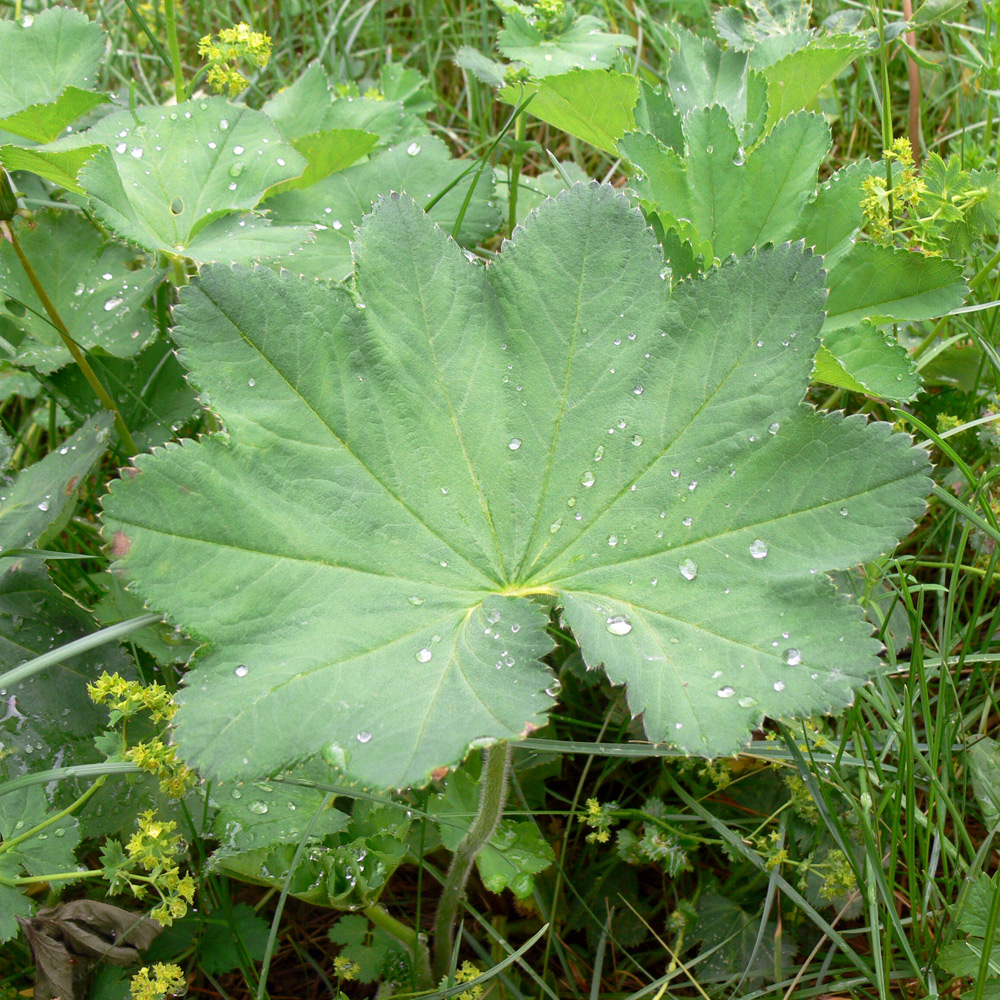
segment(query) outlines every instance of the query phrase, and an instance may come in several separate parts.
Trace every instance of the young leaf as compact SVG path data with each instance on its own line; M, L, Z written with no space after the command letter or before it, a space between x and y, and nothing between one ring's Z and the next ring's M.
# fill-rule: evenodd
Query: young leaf
M821 261L790 245L760 252L671 291L660 275L662 256L639 215L611 188L579 185L543 206L490 269L469 262L408 198L384 199L360 229L355 247L358 307L345 290L263 270L209 268L185 293L177 335L185 363L218 408L230 432L137 458L137 477L116 482L105 502L105 529L140 595L212 646L187 676L177 720L179 749L211 775L258 775L328 746L347 772L377 786L416 784L482 739L512 738L543 721L552 677L539 660L552 646L545 629L555 602L591 664L623 684L650 737L705 754L729 752L764 715L806 714L850 701L853 687L877 669L877 646L859 611L838 597L821 571L856 564L888 549L925 509L927 456L886 424L817 413L801 404L823 315Z
M808 45L788 54L764 67L762 71L767 82L768 126L794 111L815 106L816 99L822 89L865 51L866 47L862 39L850 36L832 36L811 41Z
M314 277L341 280L351 273L350 243L355 228L380 194L389 191L405 192L425 206L451 181L458 183L429 209L428 216L451 233L472 183L476 183L458 234L461 242L471 244L494 233L501 218L493 200L493 186L486 171L477 179L473 162L454 159L441 139L428 136L394 147L369 161L354 165L301 191L291 191L266 201L278 223L315 228L315 240L280 262L288 269Z
M36 546L40 535L63 515L65 508L75 501L80 486L106 448L112 423L110 414L101 412L82 427L58 449L22 471L0 499L0 553L14 549ZM0 567L10 566L10 559L2 559Z
M921 386L920 377L905 348L891 340L870 321L865 320L854 326L836 330L826 335L815 359L814 380L837 387L895 401L908 401L915 397Z
M503 0L501 7L504 13L504 26L498 34L497 45L500 52L507 58L526 65L531 75L538 78L565 73L573 69L608 69L616 59L621 48L635 47L635 39L628 35L607 33L601 19L590 15L582 15L567 19L567 23L544 30L537 11L520 4Z
M104 56L106 36L102 28L78 11L63 7L51 7L23 21L11 19L0 22L0 128L35 142L47 142L56 137L68 124L108 99L104 96L91 93L93 78Z
M200 260L252 260L262 253L273 257L300 244L305 233L285 232L278 227L260 231L263 221L225 219L220 217L254 208L270 186L302 174L308 163L290 146L284 142L264 113L230 104L220 97L166 107L137 108L137 123L130 110L111 116L81 135L84 142L103 142L109 147L96 154L82 170L79 179L99 218L121 237L150 250L160 250Z
M751 152L745 153L724 108L715 106L689 112L683 123L688 155L682 158L649 134L629 133L619 144L622 153L643 173L632 181L638 196L664 213L664 229L688 219L702 238L710 242L716 258L743 253L766 242L783 240L796 224L805 202L815 189L818 169L830 146L830 130L821 116L803 112L780 121Z
M71 816L63 817L15 846L5 849L5 842L27 833L51 817L42 787L35 785L0 796L0 875L12 878L75 871L77 867L74 852L78 840L77 819ZM0 886L0 943L17 934L18 927L16 916L29 914L33 908L13 887Z
M528 110L532 115L606 152L616 154L617 142L626 132L635 127L634 110L638 98L639 86L636 77L611 71L573 70L564 74L528 83L508 86L498 93L498 99L510 105L517 105L530 95L534 95Z
M35 228L24 232L20 238L24 251L77 343L89 351L96 349L121 358L137 355L157 333L150 312L142 308L166 272L153 267L135 267L137 254L110 240L78 213L47 211L38 214ZM54 328L10 244L0 243L0 334L16 346L10 360L47 374L68 364L73 360L58 331Z
M938 317L961 305L967 292L961 267L951 261L872 243L857 243L828 273L830 296L826 304L827 316L823 329L824 334L855 324L865 317L906 321L918 321Z

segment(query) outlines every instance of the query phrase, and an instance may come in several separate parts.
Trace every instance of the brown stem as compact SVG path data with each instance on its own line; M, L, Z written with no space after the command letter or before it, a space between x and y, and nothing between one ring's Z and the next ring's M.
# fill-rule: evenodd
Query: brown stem
M107 391L88 362L82 350L73 338L25 254L13 229L7 222L0 221L0 235L9 240L30 282L53 325L59 333L71 355L103 406L114 414L115 425L120 438L130 457L136 455L138 450L118 409Z

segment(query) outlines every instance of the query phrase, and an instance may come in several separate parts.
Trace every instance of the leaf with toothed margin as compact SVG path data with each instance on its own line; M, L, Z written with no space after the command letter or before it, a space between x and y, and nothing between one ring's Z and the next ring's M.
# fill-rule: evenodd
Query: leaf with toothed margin
M144 306L165 274L165 269L143 265L143 256L111 240L78 213L48 210L36 214L36 226L21 235L22 249L77 343L87 350L122 358L136 355L157 336L152 314ZM9 360L47 375L71 363L72 355L50 320L10 243L0 243L0 335L15 347Z
M137 457L138 476L114 483L104 503L104 530L132 587L153 607L210 644L186 676L175 733L180 753L210 776L255 777L321 751L351 776L380 787L418 784L483 740L514 739L541 723L553 702L547 627L557 605L590 664L628 688L629 705L650 736L700 754L732 752L765 715L794 716L845 705L879 665L872 629L823 574L887 552L924 511L928 456L887 424L819 412L802 403L821 326L825 294L821 261L795 244L761 250L672 289L661 277L662 255L638 212L609 187L578 185L542 205L487 269L470 262L412 201L396 195L382 200L358 230L352 291L264 269L208 267L183 293L175 335L193 379L209 394L229 432Z
M305 159L284 141L266 114L216 98L187 101L172 107L144 107L111 115L79 136L79 143L106 145L81 170L78 179L99 219L117 235L148 250L163 251L201 261L250 261L262 256L276 256L301 243L308 233L267 227L266 219L251 216L237 219L233 213L252 211L271 186L298 176L308 167Z

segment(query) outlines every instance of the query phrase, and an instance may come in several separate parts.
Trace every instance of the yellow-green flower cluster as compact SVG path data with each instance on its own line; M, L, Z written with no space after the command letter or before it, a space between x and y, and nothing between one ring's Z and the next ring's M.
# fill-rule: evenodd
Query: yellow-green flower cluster
M909 230L907 222L918 218L918 208L926 186L915 170L911 146L906 138L899 136L883 154L884 161L898 161L900 171L893 172L891 193L885 176L873 174L863 181L865 197L861 204L867 230L876 241L885 244L891 243L895 232Z
M610 828L616 821L613 814L618 808L618 802L609 802L602 805L596 798L589 798L586 803L587 810L581 818L586 825L592 828L592 832L587 835L587 842L604 844L610 842Z
M360 967L357 963L343 955L339 955L334 958L333 963L334 972L338 978L344 981L351 981L357 978L360 971Z
M167 997L183 994L188 988L182 969L174 964L156 963L151 967L145 966L131 978L130 987L132 1000L163 1000Z
M141 742L127 749L124 754L125 758L134 763L143 770L158 777L160 781L160 789L164 794L174 798L181 798L195 783L196 777L193 771L177 759L175 748L165 743L161 739L155 738L145 742Z
M148 712L153 723L169 723L177 709L170 693L165 687L157 683L147 685L122 678L119 674L109 674L104 672L98 680L88 686L88 692L93 702L109 706L111 725L128 720L141 712ZM177 759L175 749L159 736L131 747L123 746L121 757L134 763L143 770L159 778L161 791L168 796L180 798L195 784L196 777L193 771ZM122 738L125 743L124 726Z
M242 22L234 27L222 29L217 36L206 35L199 41L198 52L210 64L207 73L207 82L218 93L228 92L234 98L247 86L247 81L235 66L241 61L263 69L271 57L272 43L270 36L260 32L252 31L248 24Z
M455 976L455 983L458 984L470 982L478 977L481 973L479 969L470 961L465 961L456 969ZM479 1000L483 993L483 984L478 984L458 994L457 1000Z
M155 682L148 685L122 678L118 673L110 674L104 672L96 682L89 684L87 689L92 702L109 706L112 726L122 719L129 718L143 711L149 712L153 723L170 721L177 710L169 691L163 686Z
M139 899L147 893L147 885L153 886L162 900L151 912L152 918L165 925L185 915L188 907L193 901L195 885L190 875L181 875L177 860L182 848L182 839L175 833L176 822L159 820L150 809L138 816L138 830L129 840L125 848L129 861L150 873L140 880L123 871L119 876Z

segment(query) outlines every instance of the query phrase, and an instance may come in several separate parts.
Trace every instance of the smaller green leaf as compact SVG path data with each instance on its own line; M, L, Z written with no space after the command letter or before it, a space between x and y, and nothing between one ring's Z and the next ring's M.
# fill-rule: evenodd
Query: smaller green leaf
M98 140L108 145L83 168L79 178L99 218L121 237L148 249L180 254L199 260L246 260L267 252L270 242L278 243L279 233L260 234L261 224L247 219L231 225L256 233L247 240L219 217L253 209L271 186L302 174L307 161L283 141L266 114L244 107L237 107L218 97L163 108L153 107L136 109L137 122L130 111L110 116L84 134L88 141ZM275 247L287 252L287 245Z
M417 114L407 109L400 100L365 97L342 97L335 94L325 70L318 62L312 62L297 80L265 103L262 108L287 141L292 142L300 137L328 131L349 130L369 132L378 136L377 148L383 149L403 138L427 132L426 127Z
M495 88L503 87L505 80L505 68L503 64L491 59L476 49L466 46L461 46L455 53L454 62L460 68L469 72L482 83Z
M58 449L22 471L0 499L0 552L36 545L40 535L63 514L65 508L75 500L81 483L107 447L111 425L110 414L103 412L88 422ZM0 562L5 567L10 564L8 559Z
M96 349L117 357L130 357L140 352L157 334L151 313L143 307L163 277L165 270L135 265L144 263L142 257L106 237L79 213L67 211L46 211L37 214L35 227L21 234L21 245L47 293L78 344L89 352ZM72 356L50 319L9 243L0 244L0 334L17 345L11 361L47 374L72 362Z
M991 940L986 939L990 914L995 898L1000 891L1000 875L991 876L981 872L976 880L971 882L959 907L957 917L959 929L967 935L966 940L954 942L941 951L939 962L946 970L957 976L979 976L984 952L988 952L987 963L988 975L991 980L1000 975L1000 923L994 926Z
M925 0L913 14L909 20L912 28L919 30L933 25L960 12L965 6L964 0Z
M611 71L573 70L561 75L547 77L536 82L507 86L497 94L500 101L512 105L518 104L531 94L535 95L528 109L532 115L606 152L616 154L618 139L635 127L634 110L638 98L639 86L636 77Z
M11 145L0 146L0 160L8 171L28 171L78 195L84 192L77 179L83 167L102 147L98 144L65 146L60 145L51 144L43 147L27 148Z
M358 965L357 980L364 983L384 982L390 964L406 959L407 953L404 945L399 940L380 928L370 924L367 918L359 914L349 914L340 918L327 933L333 943L342 945L340 954Z
M287 190L307 188L318 181L351 165L368 153L378 140L378 136L373 133L350 129L339 129L305 135L292 139L292 146L308 161L308 166L302 175L272 186L265 194L265 199Z
M961 267L951 261L866 242L859 242L829 271L827 279L830 294L826 304L827 314L822 335L856 324L864 318L904 321L919 321L938 317L961 305L967 293Z
M839 170L820 186L814 198L803 207L796 225L788 237L794 240L800 239L824 256L824 262L828 270L852 247L851 238L863 223L861 203L864 196L862 183L875 170L875 165L870 159L861 159Z
M870 321L865 320L855 326L838 329L825 335L816 357L813 380L840 388L894 401L910 401L920 392L921 382L916 366L904 348L889 337Z
M642 172L632 183L641 199L652 204L675 225L688 219L702 240L710 241L715 257L724 258L770 242L783 241L796 223L803 205L814 190L818 168L830 146L829 128L820 116L802 112L780 121L756 147L746 154L724 107L716 106L690 111L683 122L688 154L683 159L650 136L632 132L619 143L622 154Z
M1000 821L1000 743L989 737L982 737L969 748L969 761L974 793L982 811L985 824L991 831Z
M52 103L33 105L0 119L0 129L36 143L48 143L58 138L69 124L84 116L100 105L111 101L106 95L83 90L70 86Z
M211 799L218 810L212 822L212 833L220 843L209 859L213 868L225 867L230 859L279 844L297 844L316 812L322 805L325 795L314 788L287 781L241 782L215 785ZM317 840L346 828L350 818L338 809L330 807L322 810L310 828L310 840ZM292 772L292 777L328 780L329 772L320 765L303 765Z
M532 76L540 78L562 74L574 69L608 69L616 59L620 49L635 47L635 39L628 35L607 33L603 21L591 15L582 15L574 18L559 31L543 31L533 13L516 3L503 3L504 25L498 35L497 43L499 51L507 58L525 64Z
M217 910L207 915L203 922L203 931L199 948L199 968L206 973L216 975L228 972L242 966L245 960L244 955L252 962L260 961L264 956L269 935L269 924L246 903L237 903L227 915Z
M355 229L379 195L387 191L404 191L425 206L451 182L455 185L428 210L428 216L447 232L452 231L472 183L476 183L458 235L460 242L471 244L494 233L501 218L493 200L494 190L486 171L477 179L471 162L452 158L443 140L428 136L394 147L365 162L358 163L324 179L306 189L284 192L266 203L278 223L314 228L315 240L280 262L287 269L314 277L341 280L353 269L350 245Z
M80 12L69 8L56 6L42 11L24 20L9 19L0 21L0 115L3 119L30 106L55 102L68 87L89 89L105 52L106 35L102 28Z
M786 55L763 70L767 83L768 125L795 111L812 107L820 91L865 51L866 47L862 40L854 36L834 36L815 40L805 47Z
M52 817L41 786L34 785L0 796L0 873L8 878L45 875L75 871L77 867L74 853L78 840L78 823L74 816L64 816L17 845L4 850L5 842L18 838ZM0 941L10 939L17 931L16 914L24 915L31 910L15 900L16 890L9 890L0 896Z

